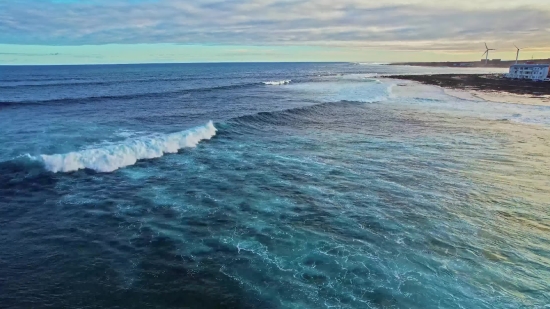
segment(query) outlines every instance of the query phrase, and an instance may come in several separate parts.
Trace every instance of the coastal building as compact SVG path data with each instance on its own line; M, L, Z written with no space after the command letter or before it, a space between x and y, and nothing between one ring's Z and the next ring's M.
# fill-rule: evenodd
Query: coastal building
M509 72L506 77L514 79L523 79L540 80L544 80L548 78L549 70L549 64L515 64L510 67Z

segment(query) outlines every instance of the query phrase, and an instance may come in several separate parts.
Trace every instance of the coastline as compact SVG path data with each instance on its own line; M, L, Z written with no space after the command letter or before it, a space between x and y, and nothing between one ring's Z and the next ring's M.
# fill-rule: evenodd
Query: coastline
M538 82L518 80L512 80L501 78L496 75L480 74L436 74L432 75L408 75L386 76L395 80L406 80L428 85L441 87L447 94L452 96L473 101L485 101L503 103L531 105L546 106L550 106L550 82Z
M433 67L441 67L464 68L484 68L488 67L495 68L508 68L512 65L517 63L515 60L495 60L486 62L482 60L483 61L457 61L435 62L403 62L389 63L388 65L412 66ZM546 64L550 63L550 59L531 59L529 60L521 60L520 62L528 61L529 63L538 64Z

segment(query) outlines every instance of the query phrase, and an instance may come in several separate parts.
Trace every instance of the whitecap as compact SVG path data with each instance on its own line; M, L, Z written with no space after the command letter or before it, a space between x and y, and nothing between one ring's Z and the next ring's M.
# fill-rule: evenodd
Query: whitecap
M283 85L290 84L291 80L284 80L280 81L271 81L263 82L263 84L268 85Z
M37 156L28 156L32 159L41 162L47 170L55 173L76 171L82 169L90 169L100 172L111 172L123 167L134 165L139 159L149 159L161 157L166 153L174 153L183 148L191 148L196 146L201 140L208 140L215 136L217 130L211 120L206 125L175 133L146 138L132 139L127 140L121 143L98 148L87 149L69 153L48 155L44 154Z

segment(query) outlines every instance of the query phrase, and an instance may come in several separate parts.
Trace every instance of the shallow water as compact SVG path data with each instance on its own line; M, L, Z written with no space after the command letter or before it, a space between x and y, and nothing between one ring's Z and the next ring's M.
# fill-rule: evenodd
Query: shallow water
M220 64L57 67L2 67L0 85L0 185L0 302L8 307L175 308L543 308L550 303L550 207L550 108L463 100L446 95L441 89L377 77L381 74L424 73L434 69L344 64Z

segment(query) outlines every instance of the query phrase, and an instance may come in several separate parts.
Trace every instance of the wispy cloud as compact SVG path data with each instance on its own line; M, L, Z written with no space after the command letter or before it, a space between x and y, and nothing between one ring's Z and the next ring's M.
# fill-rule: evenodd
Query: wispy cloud
M215 0L182 1L170 0L148 0L144 1L116 0L61 1L43 0L0 0L0 44L28 44L57 45L161 43L247 45L305 45L351 47L368 47L401 50L477 50L483 41L497 45L514 43L540 49L550 46L550 3L546 0L515 0L485 1L462 0L459 4L450 1L412 0L371 1L363 0L318 0L314 1L294 0L223 1Z
M0 52L0 55L20 56L36 57L37 56L56 56L60 54L58 53L31 53L9 52Z

